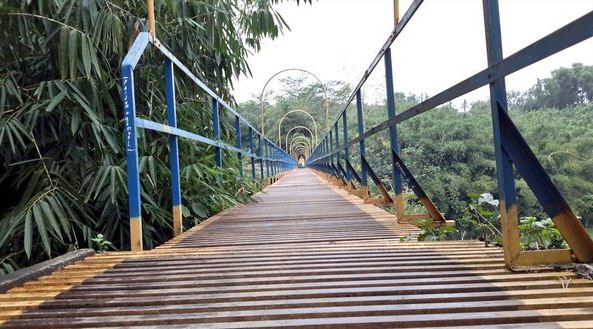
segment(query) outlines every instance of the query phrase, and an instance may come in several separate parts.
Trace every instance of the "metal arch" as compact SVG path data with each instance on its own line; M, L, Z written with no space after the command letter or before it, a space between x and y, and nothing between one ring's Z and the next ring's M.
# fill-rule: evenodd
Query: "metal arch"
M325 112L326 130L329 130L329 99L326 87L319 77L313 73L307 70L299 68L289 68L280 71L276 73L269 78L264 85L260 94L260 99L259 97L260 105L260 116L262 137L264 134L264 111L263 98L265 90L270 82L277 76L285 72L290 71L298 71L309 74L315 78L320 84L324 93L324 104Z
M310 156L310 150L307 148L301 145L302 146L298 146L292 153L292 155L296 158L298 158L299 155L304 155L306 159L307 158Z
M305 141L310 149L312 149L313 145L311 139L303 135L295 135L291 140L289 145L292 146L293 146L294 143L298 141Z
M294 155L297 161L298 161L298 159L302 157L306 162L306 158L309 156L308 151L303 150L301 151L295 152Z
M294 152L296 150L300 147L303 147L310 151L310 147L303 142L301 141L297 141L297 143L293 145L290 151L290 152Z
M308 128L304 126L296 126L292 128L287 132L285 139L285 147L288 147L288 138L291 132L295 129L303 129L309 132L309 133L312 139L313 137L313 132Z
M301 141L295 141L297 142L293 145L291 145L291 147L290 152L292 153L299 148L305 148L310 154L310 147L305 142Z
M303 134L298 134L300 135L294 135L290 140L290 141L289 145L293 143L295 140L299 139L306 140L310 146L314 146L313 145L311 138Z
M278 140L281 144L281 126L283 121L289 114L299 112L299 113L303 113L307 115L313 121L315 134L315 139L314 143L317 143L318 139L317 137L318 137L317 123L313 116L309 113L303 110L297 109L288 112L283 116L279 122L278 129Z

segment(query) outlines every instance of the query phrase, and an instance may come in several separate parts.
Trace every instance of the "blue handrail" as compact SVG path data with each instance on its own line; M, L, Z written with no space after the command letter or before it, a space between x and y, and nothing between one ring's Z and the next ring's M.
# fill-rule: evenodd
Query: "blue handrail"
M251 159L251 172L253 181L257 179L255 167L255 161L259 159L261 167L261 177L271 177L279 173L296 167L296 160L270 140L266 138L249 122L198 78L184 65L161 43L146 32L142 32L137 37L123 60L121 71L122 79L125 129L124 133L127 159L130 228L131 250L136 251L142 250L142 230L140 185L137 134L137 129L147 129L168 134L169 140L173 211L173 231L175 236L182 232L182 220L180 175L178 141L179 137L213 146L215 151L215 164L218 168L223 166L222 149L237 153L241 167L241 177L243 177L242 158L247 157ZM167 123L165 124L137 117L136 113L134 81L134 68L149 45L153 46L165 57L164 66L164 76L166 84ZM175 67L211 97L214 139L177 128L174 71ZM221 107L235 117L236 145L231 145L221 140L220 131L220 113ZM248 128L249 150L243 150L241 139L241 128L242 124ZM258 139L259 147L257 155L254 146L254 136ZM262 150L267 150L263 156ZM264 173L263 166L267 168Z
M368 194L367 175L373 179L388 202L393 201L366 160L365 149L365 139L389 128L393 169L392 176L395 193L396 215L404 218L401 185L401 178L405 179L434 220L444 222L444 219L400 157L397 136L397 124L428 111L481 87L490 85L490 92L499 196L501 203L501 210L506 266L537 263L570 262L573 258L585 262L593 261L593 241L590 237L524 140L507 113L505 77L528 66L592 37L593 33L593 12L588 13L504 59L502 52L498 0L483 0L483 5L488 67L447 89L400 113L396 113L395 108L391 56L391 46L422 4L424 0L415 0L410 6L366 71L327 133L315 148L307 161L307 165L335 176L350 185L353 176L359 176L362 190ZM513 165L525 180L544 209L553 220L571 248L570 252L542 253L535 252L525 253L520 250ZM364 131L361 89L382 58L385 68L388 119L372 128ZM347 133L346 111L355 99L358 121L358 137L350 140ZM361 166L361 175L351 172L355 168L350 164L349 148L358 144ZM338 142L339 119L342 117L343 143ZM341 166L341 161L346 163L346 170Z

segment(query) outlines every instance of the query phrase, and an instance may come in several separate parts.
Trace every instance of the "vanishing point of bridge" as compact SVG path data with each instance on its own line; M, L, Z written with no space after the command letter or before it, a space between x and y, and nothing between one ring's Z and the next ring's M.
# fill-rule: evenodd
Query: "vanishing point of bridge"
M115 327L235 329L244 328L593 328L593 281L576 276L571 264L593 262L593 242L507 114L505 77L593 36L593 11L509 56L503 58L498 0L483 0L488 67L472 76L406 110L396 112L390 48L424 1L414 0L400 22L396 15L396 26L354 90L338 117L314 148L301 145L292 152L276 145L215 93L156 38L152 0L148 0L150 33L142 32L136 38L121 66L127 161L131 251L94 254L58 270L11 286L0 297L0 326L4 328L100 328ZM502 248L486 247L479 241L413 242L399 239L420 231L410 223L422 217L432 219L435 225L452 225L452 220L446 220L399 155L397 125L483 86L489 86L503 243ZM270 183L252 203L227 210L184 232L178 142L179 138L206 145L214 154L214 165L222 168L230 155L238 158L240 177ZM142 129L168 134L171 176L173 240L153 250L143 251L140 167L137 132ZM568 244L568 248L553 250L521 250L514 176L521 175ZM140 105L135 102L134 72L148 48L163 59L167 122L155 122L138 114ZM201 90L212 106L212 130L208 137L178 128L175 92L175 73L183 75ZM365 127L361 88L381 60L385 66L387 120L372 128ZM366 158L365 140L385 130L389 132L392 192ZM423 214L406 215L402 192L405 183L427 211ZM356 125L347 122L349 105L356 111ZM375 204L394 204L394 216ZM297 160L305 158L307 168L296 168Z

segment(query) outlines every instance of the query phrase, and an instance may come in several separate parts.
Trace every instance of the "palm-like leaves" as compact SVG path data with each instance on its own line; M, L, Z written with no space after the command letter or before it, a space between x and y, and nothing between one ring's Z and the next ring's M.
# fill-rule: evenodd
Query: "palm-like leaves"
M62 253L72 248L92 245L91 238L100 232L118 248L126 248L128 242L126 172L122 147L122 120L119 66L134 35L144 29L145 2L141 0L67 0L55 1L0 0L0 62L4 64L0 69L0 153L3 161L0 174L0 229L0 273ZM189 0L185 1L156 1L159 38L184 62L219 92L228 98L231 78L248 72L246 60L250 48L257 50L263 37L276 37L286 24L267 0ZM225 157L226 169L218 170L212 167L212 150L203 145L181 142L182 186L184 193L184 212L190 225L211 213L245 198L255 186L237 181L235 155ZM145 241L149 248L170 237L170 198L167 137L147 132L140 134L141 170ZM141 116L165 122L161 58L150 52L145 54L137 73L137 101ZM192 85L178 76L177 83L179 126L197 133L210 134L210 113L206 99L195 98L200 92ZM231 121L222 123L224 138L233 141Z

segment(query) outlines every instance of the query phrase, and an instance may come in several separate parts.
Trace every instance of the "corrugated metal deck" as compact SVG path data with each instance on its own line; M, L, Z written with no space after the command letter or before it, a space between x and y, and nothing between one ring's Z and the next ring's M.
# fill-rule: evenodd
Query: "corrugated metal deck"
M63 328L140 326L155 328L409 328L593 328L593 282L576 278L572 272L548 271L513 273L504 270L501 251L473 241L417 243L400 242L399 237L418 230L412 226L396 224L393 216L325 183L310 170L300 169L292 172L261 194L259 202L235 208L218 215L154 250L137 253L115 252L90 257L53 274L0 295L0 320L5 328Z

